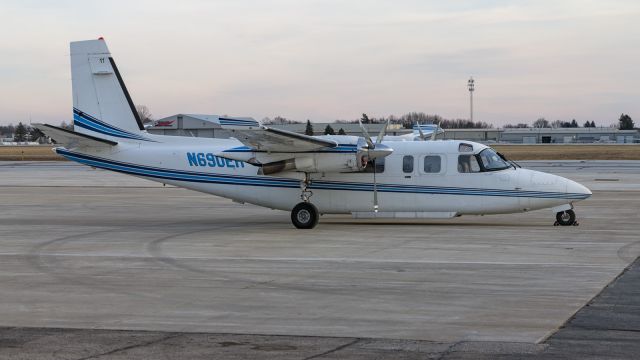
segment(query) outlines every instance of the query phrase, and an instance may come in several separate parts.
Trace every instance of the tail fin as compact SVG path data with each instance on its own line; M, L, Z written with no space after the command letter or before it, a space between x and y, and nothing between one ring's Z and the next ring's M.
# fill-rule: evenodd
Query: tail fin
M110 54L105 42L102 38L98 40L71 42L70 47L71 59L74 123L74 128L76 132L103 137L105 135L120 138L125 138L139 140L147 140L143 135L144 126L141 121L116 65Z

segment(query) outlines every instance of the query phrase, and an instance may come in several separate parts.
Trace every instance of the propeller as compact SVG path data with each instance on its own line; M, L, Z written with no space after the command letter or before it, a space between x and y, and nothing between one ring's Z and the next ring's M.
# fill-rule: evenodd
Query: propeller
M366 128L365 128L360 120L358 120L360 126L365 138L366 146L359 149L366 153L367 158L372 162L373 170L373 191L374 199L373 197L374 210L377 214L379 208L378 203L377 191L376 168L376 158L381 157L385 157L391 154L394 150L381 143L386 133L390 120L389 118L384 126L380 131L376 139L375 144L372 140Z
M422 130L421 124L419 123L416 124L419 133L419 137L422 141L426 141L427 139L427 137ZM430 140L436 140L437 136L440 131L440 129L439 124L436 124L436 129L431 133Z

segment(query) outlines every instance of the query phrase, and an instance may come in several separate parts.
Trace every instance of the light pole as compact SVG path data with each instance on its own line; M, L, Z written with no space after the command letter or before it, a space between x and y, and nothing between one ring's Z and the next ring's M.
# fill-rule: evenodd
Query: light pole
M474 122L473 121L473 99L474 85L474 81L473 77L469 77L471 78L468 81L468 88L470 95L470 121Z

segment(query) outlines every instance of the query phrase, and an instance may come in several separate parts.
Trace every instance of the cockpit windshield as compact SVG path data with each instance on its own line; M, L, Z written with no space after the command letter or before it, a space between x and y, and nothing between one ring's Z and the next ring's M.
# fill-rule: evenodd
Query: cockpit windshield
M505 161L505 160L491 148L488 148L481 151L478 155L482 163L483 169L485 171L494 171L506 169L512 166Z

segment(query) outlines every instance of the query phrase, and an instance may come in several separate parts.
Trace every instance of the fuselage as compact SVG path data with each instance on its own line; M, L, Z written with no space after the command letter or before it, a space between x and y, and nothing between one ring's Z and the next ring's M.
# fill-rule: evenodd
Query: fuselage
M384 144L392 148L394 152L378 163L376 175L380 212L448 214L452 216L509 213L564 206L587 198L592 194L587 188L571 180L559 176L512 166L494 171L479 171L462 166L462 160L477 155L488 146L467 141L385 141ZM212 139L165 136L144 134L151 141L121 142L113 148L97 149L74 149L56 148L58 153L70 159L87 165L137 176L147 179L275 209L290 210L300 201L300 182L304 174L297 172L285 172L261 176L260 167L241 161L226 159L216 155L227 149L243 146L236 139ZM374 174L370 172L327 173L311 173L311 201L322 214L368 212L373 210L373 190Z

